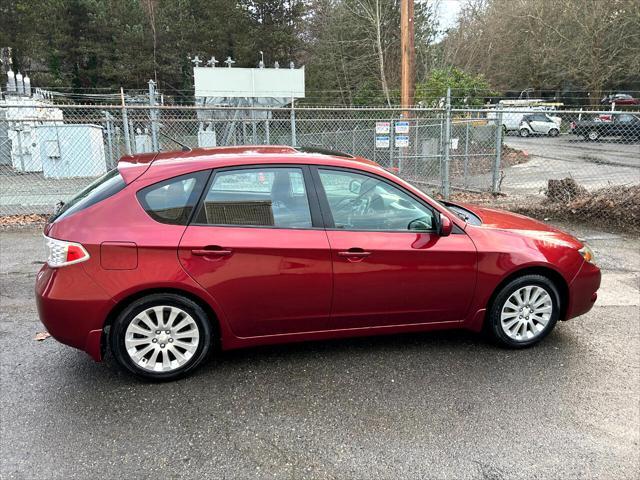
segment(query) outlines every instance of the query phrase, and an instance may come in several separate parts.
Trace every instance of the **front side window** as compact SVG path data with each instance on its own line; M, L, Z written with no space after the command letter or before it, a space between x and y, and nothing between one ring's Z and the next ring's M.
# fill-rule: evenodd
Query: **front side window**
M282 228L312 228L312 223L310 209L302 170L298 168L278 167L238 169L217 172L207 193L197 218L197 223L202 224L228 226L262 226Z
M434 214L431 209L423 205L402 190L384 181L369 176L351 172L320 169L319 173L323 188L324 188L336 228L350 230L381 231L430 231L435 229Z
M179 225L186 225L208 178L210 172L206 170L177 177L152 185L141 190L137 193L138 199L146 212L155 220L161 223Z

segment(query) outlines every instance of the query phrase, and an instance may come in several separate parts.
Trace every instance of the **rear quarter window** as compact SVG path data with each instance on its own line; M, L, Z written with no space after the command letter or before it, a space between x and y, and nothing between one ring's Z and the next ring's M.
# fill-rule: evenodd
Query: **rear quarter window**
M137 198L143 208L150 217L161 223L179 225L186 225L195 207L210 174L209 169L176 177L151 185L137 192Z
M124 180L121 176L117 168L115 168L93 182L71 199L65 203L60 203L58 208L54 214L49 218L50 223L60 220L89 207L114 195L125 188L126 184Z

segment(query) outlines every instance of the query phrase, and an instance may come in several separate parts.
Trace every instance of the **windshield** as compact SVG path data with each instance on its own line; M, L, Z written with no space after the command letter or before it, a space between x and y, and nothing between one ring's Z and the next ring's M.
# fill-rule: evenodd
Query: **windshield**
M117 168L108 172L93 182L67 202L60 201L54 214L50 217L49 222L53 222L69 216L101 201L113 195L123 189L126 185Z

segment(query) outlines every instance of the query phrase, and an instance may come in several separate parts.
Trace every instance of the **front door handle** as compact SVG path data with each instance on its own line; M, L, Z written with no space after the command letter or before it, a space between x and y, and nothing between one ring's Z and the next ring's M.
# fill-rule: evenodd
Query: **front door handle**
M201 249L192 249L191 253L196 256L203 256L218 257L227 256L232 254L232 250L228 249L224 249L219 246L208 246Z
M346 251L339 251L338 254L341 257L345 258L350 261L355 262L360 261L372 254L371 253L360 248L351 248Z

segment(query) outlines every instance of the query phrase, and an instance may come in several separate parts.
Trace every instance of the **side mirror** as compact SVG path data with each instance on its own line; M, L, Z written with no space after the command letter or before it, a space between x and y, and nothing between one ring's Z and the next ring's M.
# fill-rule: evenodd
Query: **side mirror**
M453 229L453 224L451 220L446 216L440 213L440 219L438 223L438 235L443 237L450 235Z
M361 182L360 182L356 180L352 180L349 185L349 191L354 194L359 195L361 188Z
M429 224L423 219L416 219L411 221L408 225L408 230L410 231L427 232L431 230L431 228Z

